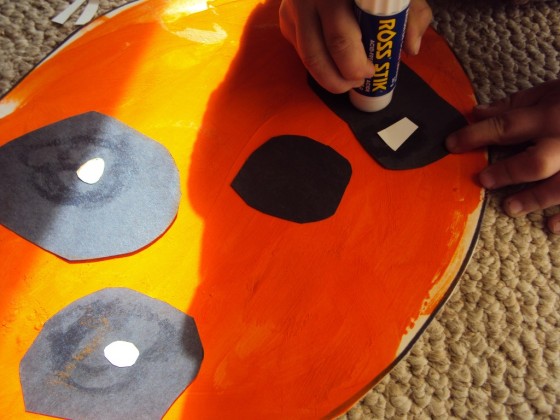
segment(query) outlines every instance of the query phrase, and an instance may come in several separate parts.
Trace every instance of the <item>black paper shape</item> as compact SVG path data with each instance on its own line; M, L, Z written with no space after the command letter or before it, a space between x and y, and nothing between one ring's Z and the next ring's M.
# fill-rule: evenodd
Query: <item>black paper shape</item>
M194 320L166 303L126 288L108 288L87 296L72 303L46 322L41 332L20 363L20 376L26 410L31 412L64 418L81 419L160 419L176 399L193 380L198 373L203 356L202 346ZM140 355L135 364L129 367L115 367L104 357L104 347L117 340L131 342L139 349Z
M16 233L39 246L68 260L94 259L130 253L148 245L163 233L176 217L180 196L179 174L173 159L163 146L113 118L94 112L89 112L60 121L34 131L12 141L0 148L0 223ZM82 164L98 156L105 161L105 172L97 184L87 184L78 178L76 171Z
M307 223L326 219L335 213L350 179L352 170L349 162L333 149L310 138L293 135L286 135L272 138L252 153L232 182L232 187L248 205L263 213L298 223Z
M372 113L363 112L352 106L347 94L333 94L323 89L310 76L309 81L312 88L328 107L347 123L362 146L380 165L388 169L397 170L411 169L425 166L442 158L448 154L445 145L445 139L450 133L459 129L468 123L461 113L443 99L425 82L405 64L401 62L398 81L391 103L383 110ZM377 133L406 117L416 124L418 128L399 149L393 151L381 138Z

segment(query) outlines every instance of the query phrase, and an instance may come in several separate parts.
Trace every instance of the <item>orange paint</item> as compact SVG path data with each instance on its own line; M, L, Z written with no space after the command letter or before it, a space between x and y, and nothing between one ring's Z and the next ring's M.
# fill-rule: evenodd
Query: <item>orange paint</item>
M385 171L365 153L344 122L331 112L307 86L306 73L290 45L281 37L277 23L277 2L213 2L211 9L193 14L178 14L179 7L197 2L153 0L134 4L92 28L38 67L2 100L19 102L21 107L0 120L0 144L55 121L90 110L108 114L165 145L176 160L181 176L183 194L177 218L165 234L151 245L129 256L71 264L29 243L0 226L0 253L11 257L1 261L0 368L4 372L0 394L0 411L10 417L25 417L18 375L19 362L47 319L75 300L107 286L125 286L165 301L194 317L206 352L199 376L168 412L166 418L291 418L332 416L343 412L358 400L395 361L401 341L419 316L432 314L452 285L462 262L468 257L481 207L482 193L472 179L487 163L483 153L447 157L425 168L403 171ZM351 162L353 174L336 214L327 220L308 224L296 224L265 215L246 206L229 185L249 155L269 138L284 134L304 135L330 146ZM403 59L461 112L467 113L475 101L469 82L442 39L428 31L420 56ZM208 43L192 40L192 29L208 32Z

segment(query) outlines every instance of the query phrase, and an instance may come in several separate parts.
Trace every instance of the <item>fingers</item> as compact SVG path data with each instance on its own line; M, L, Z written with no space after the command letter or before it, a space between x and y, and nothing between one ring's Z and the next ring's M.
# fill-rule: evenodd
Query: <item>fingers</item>
M355 80L349 81L344 78L336 66L328 51L321 32L321 25L317 19L305 24L305 29L298 30L296 34L296 40L298 52L303 63L314 79L327 90L333 93L341 93L346 91L355 86L359 86L362 81Z
M304 65L317 82L329 90L335 92L345 88L344 81L329 56L322 35L322 30L318 14L313 1L299 1L285 0L281 2L279 10L279 19L280 29L284 37L294 46Z
M560 135L560 79L544 83L533 88L518 92L502 100L486 105L476 107L473 112L480 121L464 128L450 135L446 141L446 146L451 153L459 153L490 145L497 145L512 144L532 140L538 137Z
M559 172L560 172L560 159L556 158L560 155L560 139L556 138L548 138L540 140L536 145L529 147L522 152L506 159L501 160L489 166L480 173L479 178L481 184L488 189L494 189L510 185L539 181L550 177Z
M326 89L333 93L341 93L362 85L364 79L373 76L373 66L367 59L361 39L361 33L352 9L351 1L329 0L318 1L308 0L284 0L280 7L280 26L282 33L295 47L304 65L315 80Z
M506 198L503 203L503 209L510 217L519 217L534 211L541 210L560 204L560 159L556 159L560 154L560 138L546 138L541 140L535 145L530 147L523 152L493 164L480 173L479 179L484 188L493 189L509 185L528 183L542 181ZM548 218L547 225L550 231L556 234L560 234L560 214Z
M408 54L415 55L419 53L422 37L433 19L432 11L426 0L411 0L409 10L406 33L405 32L404 49Z
M557 174L552 177L532 187L526 189L505 199L502 206L505 212L511 217L520 217L534 211L541 210L560 204L560 174ZM560 234L560 213L547 218L547 226L550 231L555 234Z
M343 78L349 81L358 81L361 85L364 79L373 75L373 66L368 60L361 39L362 35L353 10L349 1L332 0L320 2L318 9L325 42L328 50L336 66Z
M542 133L543 126L545 126L547 114L541 106L531 106L533 107L517 108L504 112L467 126L451 134L446 140L446 147L452 153L460 153L473 150L484 146L493 145L501 145L518 143L533 139Z
M560 173L555 175L531 187L525 189L505 199L503 205L504 211L510 216L515 217L522 216L531 212L548 208L560 204Z
M361 39L361 32L352 8L353 0L283 0L280 6L280 26L282 33L295 47L304 65L317 82L332 93L342 93L363 84L364 79L372 77L374 73L373 64L368 61ZM426 0L411 0L404 46L405 51L414 55L418 53L422 37L432 19L432 12Z
M553 100L560 95L560 79L539 84L540 85L515 93L501 100L488 104L481 105L475 108L473 112L475 117L479 119L494 117L513 109L528 107L539 104L544 99L548 98Z

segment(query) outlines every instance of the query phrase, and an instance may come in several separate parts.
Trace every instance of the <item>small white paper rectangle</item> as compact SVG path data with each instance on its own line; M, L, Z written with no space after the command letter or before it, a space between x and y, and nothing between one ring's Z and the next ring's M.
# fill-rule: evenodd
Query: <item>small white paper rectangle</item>
M60 24L64 24L70 17L86 0L76 0L60 13L51 20L54 22Z
M76 22L76 25L84 25L90 22L95 16L97 12L99 5L99 1L97 0L89 0L88 4L87 4L82 13Z
M418 126L412 122L412 121L405 117L388 127L378 132L378 134L389 147L394 151L401 147L404 142L417 130Z

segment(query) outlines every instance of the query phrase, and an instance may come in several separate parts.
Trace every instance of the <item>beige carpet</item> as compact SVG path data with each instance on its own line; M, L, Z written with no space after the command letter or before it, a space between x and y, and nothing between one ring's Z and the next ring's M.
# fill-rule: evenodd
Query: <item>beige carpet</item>
M544 214L537 213L515 220L504 215L498 206L502 192L491 195L483 221L478 246L454 294L406 357L359 403L343 417L348 419L381 418L553 418L560 419L560 237L549 234L544 226ZM432 0L435 17L434 26L446 37L470 76L480 101L485 102L556 77L560 74L560 0L530 0L523 6L523 0ZM61 27L50 22L50 18L66 6L69 1L53 0L0 0L0 94L4 93L74 29L70 22ZM101 0L101 12L126 2Z

